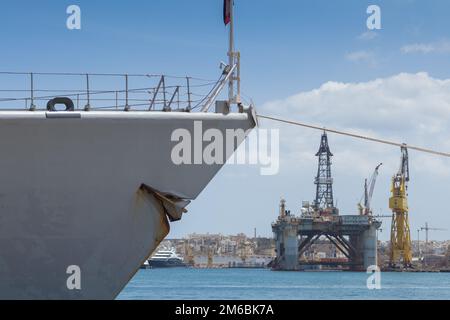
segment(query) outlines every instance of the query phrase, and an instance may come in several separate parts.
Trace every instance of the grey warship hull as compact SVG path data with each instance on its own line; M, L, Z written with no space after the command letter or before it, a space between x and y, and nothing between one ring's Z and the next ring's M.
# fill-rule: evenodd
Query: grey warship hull
M95 112L0 111L0 295L0 299L112 299L116 297L159 243L169 233L169 220L181 219L181 212L188 201L195 199L221 168L222 164L176 165L171 159L171 152L174 145L170 134L181 127L194 134L194 121L201 121L204 129L215 128L224 134L227 129L250 129L256 124L250 113L213 114L208 113L158 112Z

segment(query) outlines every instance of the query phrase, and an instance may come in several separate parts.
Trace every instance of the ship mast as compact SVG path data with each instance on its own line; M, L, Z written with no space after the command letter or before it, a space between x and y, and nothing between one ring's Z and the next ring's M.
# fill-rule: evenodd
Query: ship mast
M203 112L207 112L212 104L228 82L228 101L222 101L228 104L228 108L233 104L237 104L240 109L241 107L240 74L240 52L235 52L234 41L234 12L233 8L234 2L233 0L224 0L224 22L226 26L229 25L229 42L228 57L229 59L228 64L224 69L221 77L207 98L201 110Z
M229 95L228 100L229 104L241 104L240 93L240 52L235 52L234 39L234 0L225 0L225 5L229 5L230 22L229 23L229 48L228 52L229 64L229 68L233 68L234 64L236 67L229 78ZM235 80L236 82L236 94L235 91Z

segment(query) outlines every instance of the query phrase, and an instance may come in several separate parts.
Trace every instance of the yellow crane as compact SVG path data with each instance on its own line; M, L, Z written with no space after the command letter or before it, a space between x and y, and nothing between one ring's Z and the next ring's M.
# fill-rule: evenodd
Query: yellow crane
M395 267L399 265L403 265L403 267L411 267L412 257L410 230L408 214L409 210L407 200L407 195L408 183L410 179L409 174L409 167L408 150L405 145L401 147L401 162L399 171L393 176L391 190L392 195L389 200L389 206L393 213L392 217L390 247L390 266Z
M445 266L448 267L450 266L450 244L447 249L447 252L445 256Z
M213 267L213 263L214 249L210 246L209 245L207 252L208 253L207 258L207 268L211 268Z
M192 248L188 241L186 241L184 247L185 262L190 266L194 266L195 264L194 256Z

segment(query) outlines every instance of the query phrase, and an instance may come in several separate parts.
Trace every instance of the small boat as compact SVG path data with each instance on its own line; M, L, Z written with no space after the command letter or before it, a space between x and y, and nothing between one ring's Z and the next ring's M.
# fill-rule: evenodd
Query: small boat
M172 250L159 250L147 261L148 263L149 268L157 268L178 267L187 267L187 265L183 262L183 258L176 254L175 249L170 249Z

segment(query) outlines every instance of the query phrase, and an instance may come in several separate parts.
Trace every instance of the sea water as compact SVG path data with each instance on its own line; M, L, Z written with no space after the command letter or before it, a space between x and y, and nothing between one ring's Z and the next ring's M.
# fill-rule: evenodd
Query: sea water
M450 273L427 273L385 272L381 273L380 289L368 289L367 282L369 275L363 272L295 272L272 271L267 269L237 269L233 268L219 269L168 268L140 270L122 292L117 299L148 299L152 300L165 299L190 299L223 299L276 300L280 299L285 300L293 299L297 300L316 299L417 299L450 299Z

